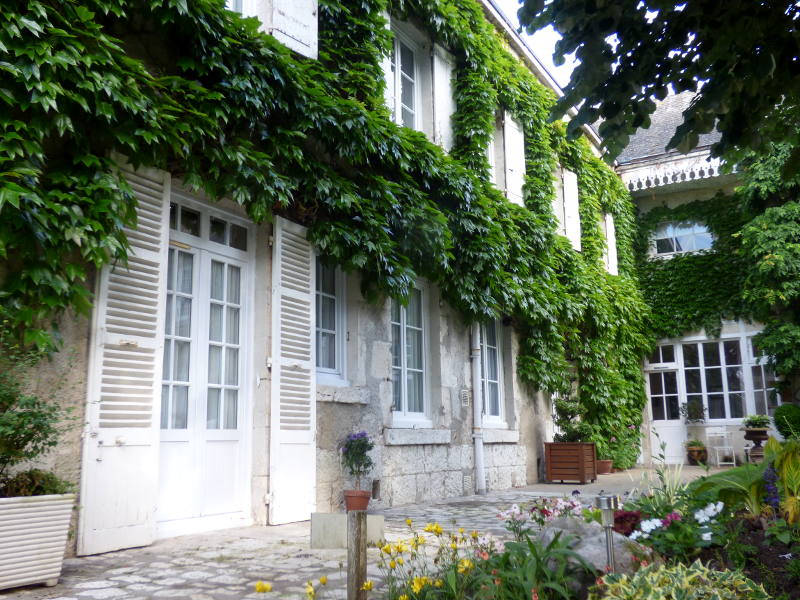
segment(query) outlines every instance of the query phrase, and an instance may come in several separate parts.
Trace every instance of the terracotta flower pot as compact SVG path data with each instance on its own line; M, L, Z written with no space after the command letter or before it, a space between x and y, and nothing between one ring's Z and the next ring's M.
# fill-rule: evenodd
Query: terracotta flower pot
M597 474L610 474L612 469L613 460L607 459L599 459L596 461L597 467Z
M368 506L371 496L371 492L363 490L344 490L343 492L344 496L346 511L361 510L366 510Z

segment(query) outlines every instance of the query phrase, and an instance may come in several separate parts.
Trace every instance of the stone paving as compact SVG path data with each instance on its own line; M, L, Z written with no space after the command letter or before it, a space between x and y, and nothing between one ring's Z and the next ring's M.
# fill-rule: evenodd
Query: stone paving
M160 540L151 546L87 557L66 559L59 584L51 588L36 586L0 592L0 599L41 600L145 600L165 598L178 598L190 600L229 600L243 598L268 598L305 599L305 581L327 576L328 580L323 598L344 598L345 580L345 550L313 550L309 548L310 523L304 522L289 525L262 527L254 526ZM386 521L385 532L387 539L395 540L408 535L405 519L410 517L420 529L427 522L440 522L445 528L454 525L504 538L505 531L496 515L499 510L541 496L563 496L579 488L583 498L589 499L601 491L621 494L633 488L643 489L647 487L646 475L652 480L652 472L633 470L627 472L601 477L596 483L583 486L573 484L557 485L540 484L522 488L388 509L383 511ZM368 577L380 580L376 564L378 549L369 549ZM254 593L254 587L257 580L269 581L275 588L267 595ZM701 469L684 469L683 478L690 479L703 474Z

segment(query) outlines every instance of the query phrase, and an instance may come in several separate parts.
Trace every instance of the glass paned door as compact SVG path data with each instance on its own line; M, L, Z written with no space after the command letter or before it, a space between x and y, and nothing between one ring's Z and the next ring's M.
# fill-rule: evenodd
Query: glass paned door
M663 371L649 373L649 390L652 413L654 421L663 421L667 420L672 421L680 419L679 401L676 371Z

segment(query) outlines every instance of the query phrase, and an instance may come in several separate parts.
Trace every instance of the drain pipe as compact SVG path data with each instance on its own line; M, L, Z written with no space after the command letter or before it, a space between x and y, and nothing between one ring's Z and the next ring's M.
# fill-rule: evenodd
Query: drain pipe
M474 460L475 468L475 490L478 495L486 494L486 482L484 460L482 424L483 400L481 381L481 357L480 334L480 325L476 323L471 326L471 364L472 386L473 421Z

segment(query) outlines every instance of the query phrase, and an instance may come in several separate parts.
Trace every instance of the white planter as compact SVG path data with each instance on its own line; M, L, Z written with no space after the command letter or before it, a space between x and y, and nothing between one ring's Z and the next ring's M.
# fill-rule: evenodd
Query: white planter
M60 577L75 494L0 498L0 590L20 586L41 583L54 586Z

